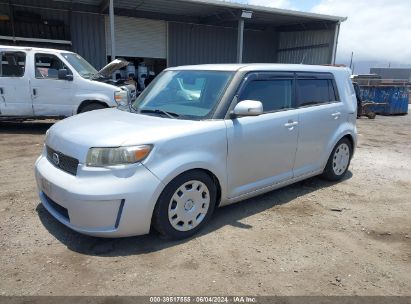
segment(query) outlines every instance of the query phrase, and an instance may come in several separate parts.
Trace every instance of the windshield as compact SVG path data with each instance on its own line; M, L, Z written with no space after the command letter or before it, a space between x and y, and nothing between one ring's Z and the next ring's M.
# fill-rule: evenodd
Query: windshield
M158 76L155 80L136 100L131 106L137 113L147 113L171 116L176 118L201 119L205 118L210 114L217 104L225 89L233 73L224 71L167 71Z
M89 63L79 55L74 53L63 53L62 55L69 63L81 76L85 78L89 78L94 75L98 73L98 71Z

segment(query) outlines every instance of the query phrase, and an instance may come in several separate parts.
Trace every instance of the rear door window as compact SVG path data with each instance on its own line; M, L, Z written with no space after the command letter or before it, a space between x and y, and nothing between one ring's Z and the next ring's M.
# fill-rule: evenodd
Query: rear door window
M336 91L333 79L309 78L297 78L297 93L299 105L301 107L315 105L319 105L338 101L338 95Z
M23 52L1 52L1 60L0 73L0 77L21 77L24 75L26 62L26 54Z

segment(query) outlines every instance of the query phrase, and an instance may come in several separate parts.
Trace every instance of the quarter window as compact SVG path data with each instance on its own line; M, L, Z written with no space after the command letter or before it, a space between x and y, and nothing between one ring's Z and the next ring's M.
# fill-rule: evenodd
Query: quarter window
M297 90L299 102L299 105L302 106L314 105L333 102L337 101L337 97L333 83L332 79L297 79Z
M69 75L71 72L61 60L57 56L49 54L35 54L35 77L42 79L58 79L58 69L67 69Z
M248 83L242 92L241 92L239 100L255 100L259 101L263 104L263 108L264 112L270 112L290 108L292 107L292 97L293 79L277 79L273 80L271 79L269 80L254 80Z
M24 52L2 52L1 54L0 77L21 77L24 75L25 67L26 56Z

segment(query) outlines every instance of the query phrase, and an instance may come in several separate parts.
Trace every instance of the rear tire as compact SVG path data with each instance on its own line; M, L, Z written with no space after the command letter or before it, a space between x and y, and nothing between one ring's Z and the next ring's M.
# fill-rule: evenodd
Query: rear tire
M327 162L327 164L321 176L325 179L332 181L338 181L342 179L345 175L349 167L352 155L352 150L353 150L351 142L346 138L342 138L335 146Z
M96 110L103 109L107 107L100 103L90 103L80 108L79 113L83 113Z
M154 209L152 225L161 234L167 238L176 240L190 237L196 233L207 223L215 208L217 189L213 180L207 173L200 171L189 171L178 176L167 185L160 196Z
M371 119L375 119L376 117L376 113L374 112L369 112L367 115L368 118Z

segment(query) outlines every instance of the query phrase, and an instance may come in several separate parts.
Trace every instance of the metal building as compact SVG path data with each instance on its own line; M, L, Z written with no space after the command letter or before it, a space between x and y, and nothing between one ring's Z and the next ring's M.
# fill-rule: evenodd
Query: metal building
M370 73L379 75L382 79L402 80L409 81L411 82L411 68L370 68Z
M99 69L113 56L134 60L145 61L157 71L161 70L167 66L190 64L248 62L326 64L334 64L340 25L346 18L240 4L230 2L210 0L56 0L0 0L0 44L11 44L69 49L78 53Z

